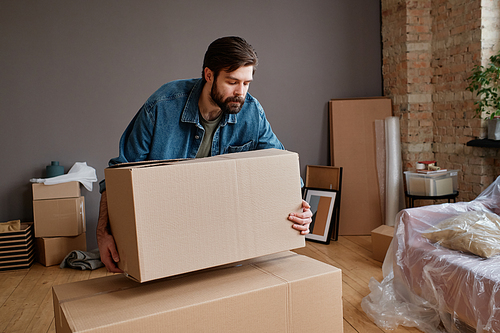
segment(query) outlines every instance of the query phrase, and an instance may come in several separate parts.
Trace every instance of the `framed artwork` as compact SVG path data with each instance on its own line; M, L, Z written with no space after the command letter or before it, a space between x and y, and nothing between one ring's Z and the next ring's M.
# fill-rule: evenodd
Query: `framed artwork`
M333 190L337 191L336 198L336 203L334 209L334 222L333 231L331 236L331 240L337 241L339 232L340 220L340 214L342 182L343 167L311 165L306 165L306 173L305 188L308 188L320 190Z
M320 243L329 244L332 232L336 224L336 215L337 191L335 190L314 189L306 188L304 194L304 200L310 204L313 215L311 224L310 225L310 233L305 236L307 240L315 241Z

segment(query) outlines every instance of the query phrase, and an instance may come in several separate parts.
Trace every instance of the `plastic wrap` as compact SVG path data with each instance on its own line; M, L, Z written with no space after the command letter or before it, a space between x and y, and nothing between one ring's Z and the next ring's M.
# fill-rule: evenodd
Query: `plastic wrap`
M385 223L386 216L385 212L386 206L385 202L386 198L386 188L385 190L386 182L386 154L385 131L385 120L375 120L376 152L376 162L377 176L379 187L379 191L382 219L383 223Z
M381 207L382 219L383 223L390 226L394 226L395 217L400 210L404 208L405 203L402 173L402 167L399 119L396 117L386 117L385 120L375 120L376 150L376 157L377 173L379 186Z
M400 210L404 208L404 193L401 151L399 119L398 117L387 117L385 120L385 132L386 154L386 178L385 220L385 224L389 226L393 226L395 222L395 217Z
M383 272L384 278L380 283L372 278L369 285L371 293L362 300L362 308L377 325L384 329L395 329L399 325L416 327L424 332L485 332L500 333L500 254L486 259L470 253L450 249L421 236L433 229L442 221L469 212L481 212L497 214L500 212L500 177L473 201L427 206L402 210L396 217L394 237L383 264Z

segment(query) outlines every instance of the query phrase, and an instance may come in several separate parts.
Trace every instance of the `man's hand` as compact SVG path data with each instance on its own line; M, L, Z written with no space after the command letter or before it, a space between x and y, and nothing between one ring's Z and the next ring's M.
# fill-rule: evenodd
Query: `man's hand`
M107 206L107 200L106 191L103 191L101 195L101 200L100 204L99 217L96 233L97 240L100 254L101 260L106 267L109 272L118 273L123 273L123 271L117 266L117 262L119 262L119 257L114 239L109 230L109 224Z
M300 213L290 213L288 217L288 219L295 223L291 226L297 230L303 235L310 233L309 226L312 221L312 212L311 212L309 203L303 200L302 203L302 212Z

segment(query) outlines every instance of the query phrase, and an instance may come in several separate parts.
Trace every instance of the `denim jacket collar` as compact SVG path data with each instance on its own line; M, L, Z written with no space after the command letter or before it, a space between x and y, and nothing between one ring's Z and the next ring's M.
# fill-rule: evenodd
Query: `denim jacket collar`
M204 84L201 78L196 83L193 88L190 92L182 114L181 121L184 122L196 124L201 126L199 118L200 112L199 114L198 102L202 92ZM223 118L221 119L220 126L224 126L228 123L237 123L237 114L225 114Z

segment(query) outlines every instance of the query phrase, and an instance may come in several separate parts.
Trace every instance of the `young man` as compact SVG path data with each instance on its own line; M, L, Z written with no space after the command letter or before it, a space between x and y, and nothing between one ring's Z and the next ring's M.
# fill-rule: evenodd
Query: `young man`
M264 110L256 99L247 93L258 63L258 58L253 48L244 39L237 37L224 37L214 41L208 48L204 58L202 78L169 82L158 89L146 102L135 116L121 137L118 157L110 160L110 165L127 162L170 159L204 157L236 152L272 148L285 149L273 132L265 116ZM110 232L107 210L107 201L104 182L101 182L101 200L99 218L97 229L97 239L102 261L110 272L122 272L116 265L119 259L114 240ZM288 218L293 222L292 227L304 235L308 233L312 215L309 204L304 200L302 214L291 213Z

